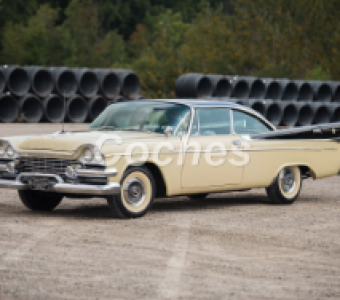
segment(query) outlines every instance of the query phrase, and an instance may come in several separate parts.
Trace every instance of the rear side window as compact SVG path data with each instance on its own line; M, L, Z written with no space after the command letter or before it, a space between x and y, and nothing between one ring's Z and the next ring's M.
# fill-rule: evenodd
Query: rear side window
M222 108L218 108L214 109L196 109L195 119L193 124L192 133L193 135L198 134L206 136L219 135L226 135L231 133L230 110Z
M272 130L260 120L253 116L247 114L243 112L235 110L233 110L233 120L234 132L237 134L256 134L268 132Z

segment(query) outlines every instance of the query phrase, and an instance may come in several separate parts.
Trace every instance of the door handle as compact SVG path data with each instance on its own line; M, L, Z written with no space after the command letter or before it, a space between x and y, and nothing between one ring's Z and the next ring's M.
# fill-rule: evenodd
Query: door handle
M241 146L241 141L239 140L233 140L233 142L232 142L234 146Z

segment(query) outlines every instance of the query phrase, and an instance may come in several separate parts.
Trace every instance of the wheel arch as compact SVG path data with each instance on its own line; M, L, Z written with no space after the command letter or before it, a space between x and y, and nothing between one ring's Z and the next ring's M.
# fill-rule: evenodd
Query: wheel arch
M139 166L140 167L144 167L148 169L151 173L155 182L156 187L156 198L166 197L167 193L167 189L163 174L162 173L160 169L155 163L146 161L147 162L140 162L136 164L132 164L126 167L125 173L128 169Z
M316 178L316 174L312 167L311 168L308 164L302 163L286 163L288 164L281 165L278 169L270 184L270 185L274 182L281 171L286 167L291 166L295 166L299 167L302 176L306 176L311 177L315 180Z

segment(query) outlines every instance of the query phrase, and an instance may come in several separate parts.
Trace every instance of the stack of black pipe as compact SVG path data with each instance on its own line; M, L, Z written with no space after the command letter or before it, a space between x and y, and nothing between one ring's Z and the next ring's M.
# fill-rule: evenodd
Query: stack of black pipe
M79 123L89 122L96 118L106 107L111 102L136 100L143 98L140 94L140 82L139 78L135 72L130 70L93 69L83 68L54 67L48 68L37 66L22 67L18 66L2 66L0 69L0 122L29 122L33 123L42 122L47 122L56 123L64 121Z
M264 116L276 126L303 126L315 124L334 122L340 122L340 82L330 81L311 81L267 78L261 78L245 76L217 75L195 73L183 74L178 78L175 87L177 98L201 98L214 100L230 101L251 107Z

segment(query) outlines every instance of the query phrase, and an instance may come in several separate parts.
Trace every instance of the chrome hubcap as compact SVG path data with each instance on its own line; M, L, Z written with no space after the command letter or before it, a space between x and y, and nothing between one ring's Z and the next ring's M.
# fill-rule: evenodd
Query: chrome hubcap
M131 178L124 186L124 195L126 200L130 205L135 206L139 206L145 199L145 186L143 182L139 178L135 177L136 178Z
M291 167L287 167L283 170L282 171L280 177L281 182L281 186L282 188L285 193L289 193L293 191L295 187L296 183L296 180L294 171Z

